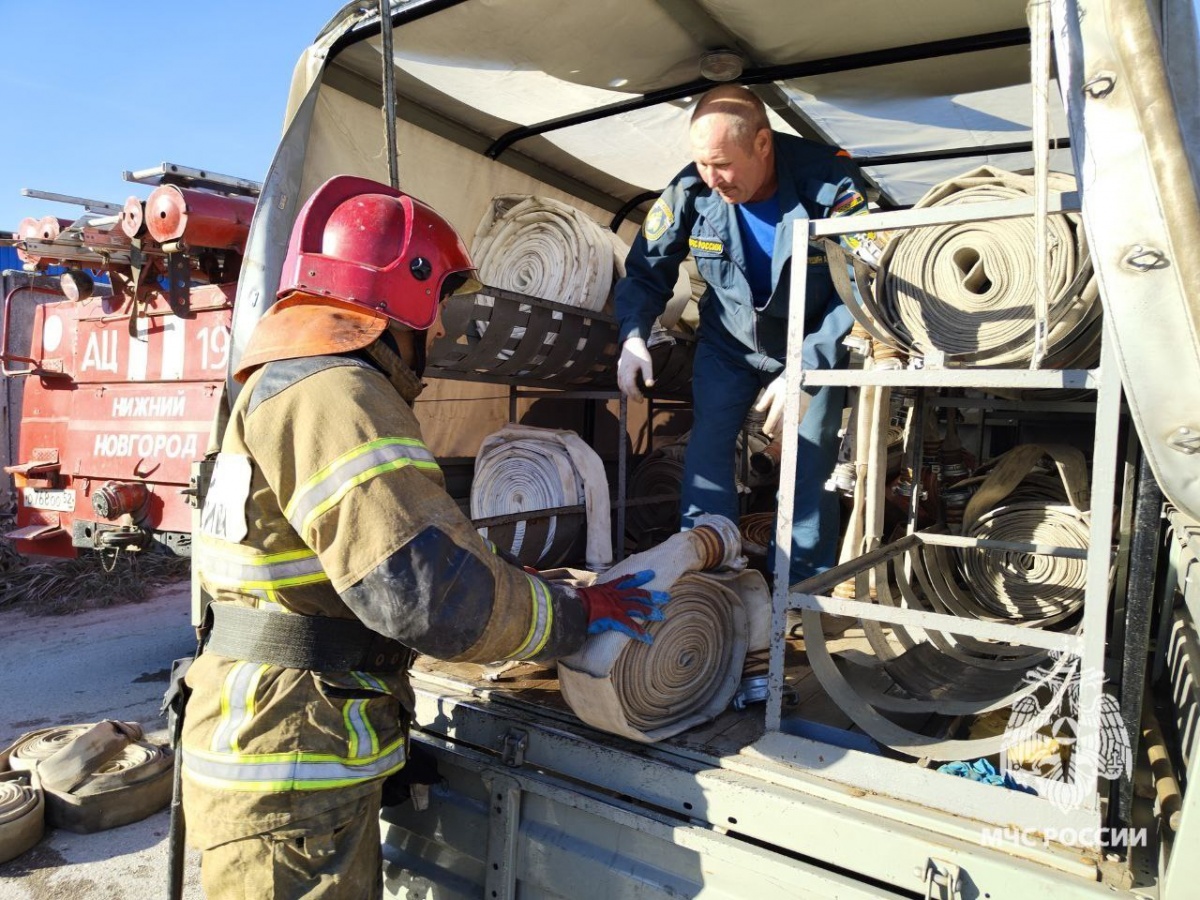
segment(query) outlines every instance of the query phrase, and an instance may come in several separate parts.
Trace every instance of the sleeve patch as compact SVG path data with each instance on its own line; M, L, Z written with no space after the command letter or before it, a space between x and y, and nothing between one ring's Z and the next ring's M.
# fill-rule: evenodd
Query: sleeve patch
M839 148L836 152L834 156L846 158L848 159L851 158L851 154L844 149Z
M647 241L654 241L661 237L674 222L674 214L670 207L661 196L652 207L643 224L643 235Z
M868 211L865 199L857 190L852 189L841 192L835 199L830 211L833 217L866 213Z
M698 252L705 255L710 254L719 255L723 253L724 247L722 241L693 237L689 237L688 243L693 252Z
M201 515L201 532L207 535L232 542L239 542L249 533L245 506L250 494L252 464L248 456L223 452L218 454Z

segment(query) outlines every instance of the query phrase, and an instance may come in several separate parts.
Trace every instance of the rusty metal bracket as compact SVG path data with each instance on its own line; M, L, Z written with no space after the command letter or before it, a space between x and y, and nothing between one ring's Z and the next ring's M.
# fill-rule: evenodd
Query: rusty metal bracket
M195 314L190 307L190 298L189 263L187 255L182 252L168 252L167 257L167 272L168 284L167 301L170 308L175 315L180 318L194 318Z

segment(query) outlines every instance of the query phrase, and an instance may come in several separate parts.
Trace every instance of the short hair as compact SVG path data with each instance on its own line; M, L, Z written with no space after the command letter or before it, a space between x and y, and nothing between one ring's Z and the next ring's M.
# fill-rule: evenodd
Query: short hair
M707 115L723 115L727 117L730 136L742 146L749 146L760 129L770 129L765 105L761 99L745 86L728 84L714 87L701 96L692 114L691 123L695 124L699 119Z

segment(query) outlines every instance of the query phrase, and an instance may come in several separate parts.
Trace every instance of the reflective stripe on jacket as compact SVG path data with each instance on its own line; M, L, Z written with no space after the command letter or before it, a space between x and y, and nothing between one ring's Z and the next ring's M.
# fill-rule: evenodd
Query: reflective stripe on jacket
M586 635L586 618L575 596L529 575L494 554L446 491L441 470L423 441L410 405L420 386L407 368L386 374L361 358L334 356L272 362L253 372L232 411L194 550L199 581L217 603L236 603L302 615L358 619L376 631L428 654L481 661L572 653ZM323 812L364 792L405 763L405 732L413 700L405 672L305 672L209 654L197 658L186 678L191 691L183 733L185 815L194 844L210 846Z

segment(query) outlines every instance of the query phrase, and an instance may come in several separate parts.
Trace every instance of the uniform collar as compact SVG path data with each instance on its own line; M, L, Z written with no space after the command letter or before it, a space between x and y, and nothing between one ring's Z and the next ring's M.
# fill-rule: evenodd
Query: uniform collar
M411 406L416 397L423 391L424 386L412 370L392 347L391 342L382 337L363 350L382 371L404 401ZM419 334L417 339L423 339L423 335Z

